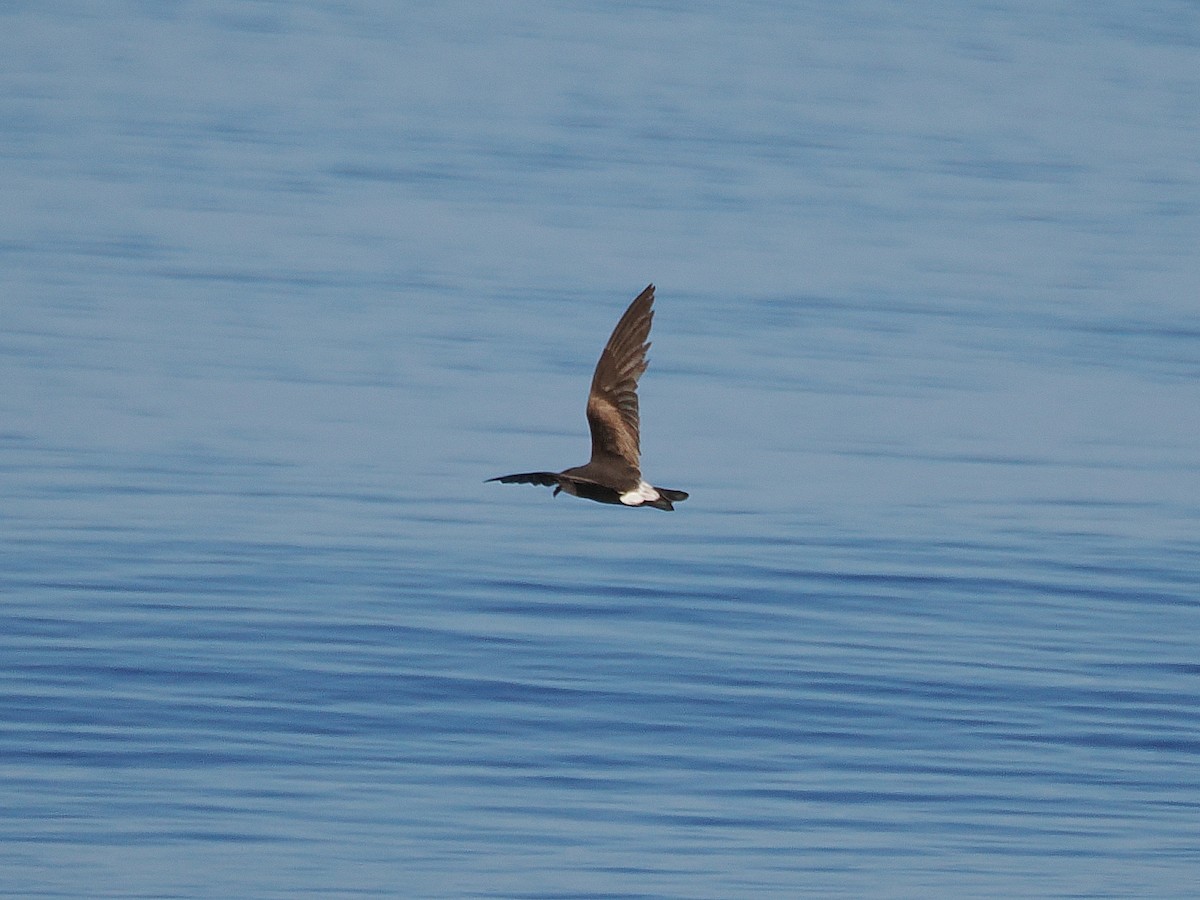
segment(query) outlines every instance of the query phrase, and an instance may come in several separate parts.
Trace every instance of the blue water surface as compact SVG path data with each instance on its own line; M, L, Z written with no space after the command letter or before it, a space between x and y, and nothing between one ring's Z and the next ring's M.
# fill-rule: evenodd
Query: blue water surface
M193 3L11 3L0 12L0 896L24 897L1052 897L1194 896L1200 869L1200 9L1193 3L800 3ZM674 513L603 506L484 478L587 461L584 397L599 350L626 304L651 280L659 286L650 369L641 383L643 471L655 483L692 492Z

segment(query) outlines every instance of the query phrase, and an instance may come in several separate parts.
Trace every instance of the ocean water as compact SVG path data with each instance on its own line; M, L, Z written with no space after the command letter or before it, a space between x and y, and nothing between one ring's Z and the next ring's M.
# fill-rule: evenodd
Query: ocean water
M1193 3L798 3L423 4L199 2L7 4L0 14L0 892L15 897L1032 897L1194 897L1200 870L1200 9ZM650 481L692 492L674 513L609 507L484 478L587 461L584 397L596 357L625 305L651 280L659 287L650 367L641 384L643 464Z

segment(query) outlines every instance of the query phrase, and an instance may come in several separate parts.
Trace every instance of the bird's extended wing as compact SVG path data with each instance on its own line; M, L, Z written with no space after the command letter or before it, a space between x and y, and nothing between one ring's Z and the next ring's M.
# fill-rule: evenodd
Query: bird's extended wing
M651 284L633 301L619 321L601 355L595 370L587 405L587 416L592 438L592 463L616 457L640 474L639 406L637 392L638 380L648 365L646 353L650 345L648 340L653 315L654 285Z
M496 477L485 480L489 482L513 483L532 484L546 486L556 485L560 483L560 478L557 473L545 472L534 472L532 473L522 473Z

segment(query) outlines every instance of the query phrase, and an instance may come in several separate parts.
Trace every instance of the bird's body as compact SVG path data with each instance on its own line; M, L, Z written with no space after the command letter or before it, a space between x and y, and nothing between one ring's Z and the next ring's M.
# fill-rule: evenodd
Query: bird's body
M653 316L654 285L649 285L630 305L615 328L597 363L587 403L587 417L592 440L592 454L588 463L558 472L533 472L502 476L487 480L505 483L527 483L555 487L554 494L562 492L599 502L673 510L673 503L688 498L687 492L656 487L642 479L640 467L640 427L637 391L638 380L647 367L648 338Z

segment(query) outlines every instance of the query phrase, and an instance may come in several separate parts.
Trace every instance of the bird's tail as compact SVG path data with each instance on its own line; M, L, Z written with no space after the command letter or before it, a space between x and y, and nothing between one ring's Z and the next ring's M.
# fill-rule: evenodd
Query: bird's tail
M690 496L687 492L672 489L668 489L655 486L655 489L660 497L656 500L645 504L662 510L673 510L673 503L685 500Z

